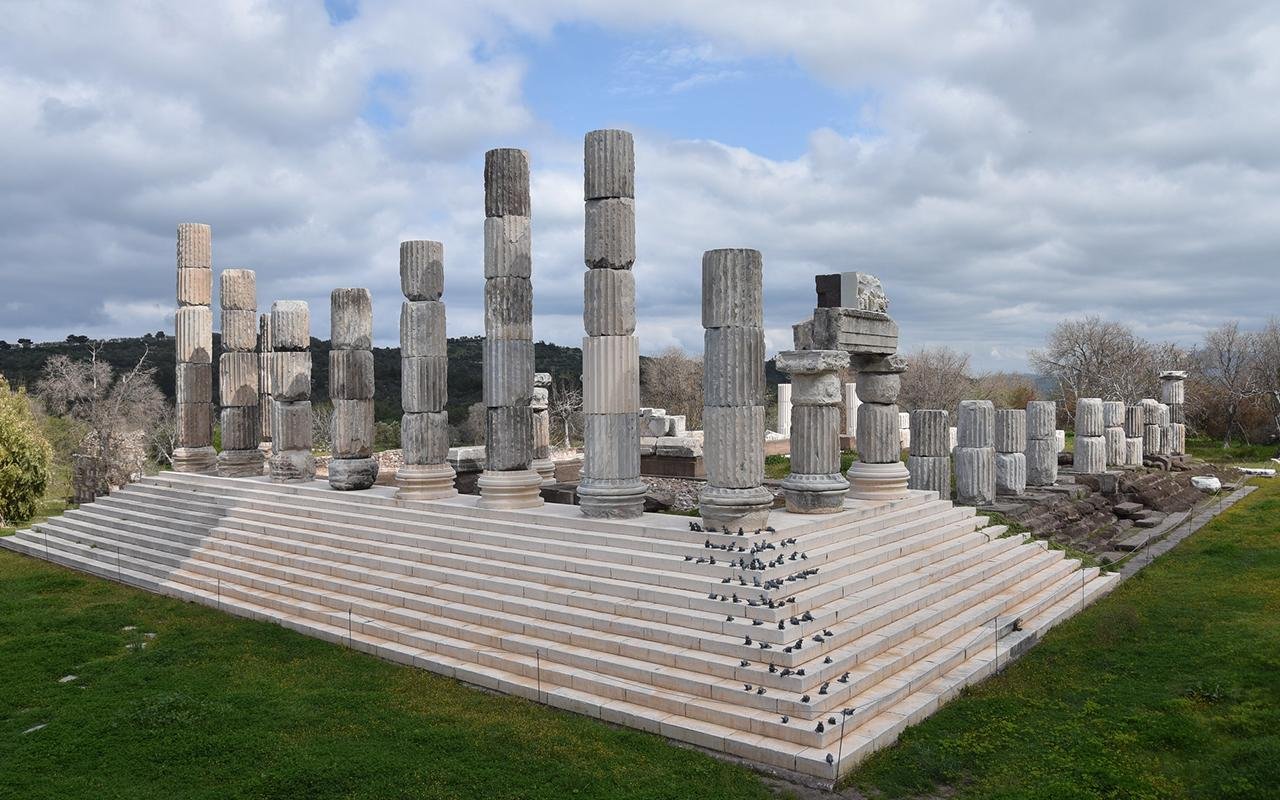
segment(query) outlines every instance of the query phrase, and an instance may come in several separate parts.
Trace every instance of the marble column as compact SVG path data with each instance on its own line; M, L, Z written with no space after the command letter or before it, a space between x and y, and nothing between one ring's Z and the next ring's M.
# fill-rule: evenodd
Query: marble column
M996 494L1002 496L1018 496L1024 494L1026 487L1027 464L1025 452L1027 445L1027 415L1025 409L1000 409L995 411L995 442Z
M1145 414L1142 405L1130 405L1125 408L1124 432L1125 436L1125 466L1136 467L1143 467L1143 434Z
M639 357L635 326L635 281L631 270L635 260L634 149L632 134L619 130L591 130L584 138L585 261L583 365L584 457L577 493L582 514L595 518L632 518L642 515L648 486L640 477L639 420Z
M1075 433L1073 463L1073 470L1079 474L1098 474L1106 471L1106 447L1103 405L1101 398L1078 398L1076 408Z
M908 489L934 491L941 500L951 500L951 449L949 415L946 410L918 409L910 413L911 444L907 465L909 474Z
M1172 427L1170 410L1168 405L1164 403L1158 403L1159 415L1160 437L1160 449L1159 451L1161 455L1170 455L1172 452Z
M1160 403L1152 398L1146 398L1141 401L1144 421L1143 430L1143 457L1151 457L1160 455L1162 440L1162 432L1160 408Z
M447 333L445 304L442 299L444 284L444 245L437 241L411 240L400 243L399 262L402 293L406 298L402 306L400 326L402 403L401 440L405 463L396 472L397 498L404 500L429 500L456 496L455 471L448 461L449 431L447 411Z
M533 459L530 466L542 477L543 486L556 484L554 461L550 458L550 435L549 390L552 380L550 373L535 373L533 395L531 406L533 413Z
M176 377L176 442L171 464L176 472L211 473L217 469L216 454L212 444L213 409L212 398L212 279L211 230L208 225L196 223L180 223L177 228L177 309L175 321Z
M329 356L329 393L333 408L331 423L332 458L329 464L329 483L332 488L342 491L369 489L377 479L379 464L373 457L374 421L374 364L372 350L372 303L370 291L364 288L337 288L331 292L331 350Z
M534 352L532 337L532 308L529 167L527 151L503 147L486 152L484 176L485 199L484 254L485 295L485 338L483 350L483 401L486 407L486 468L478 480L481 508L514 509L542 506L542 476L530 468L533 457L533 418L530 406L533 394Z
M1161 401L1168 406L1170 415L1170 455L1185 455L1185 379L1187 375L1186 371L1168 370L1160 373Z
M227 269L220 273L221 340L223 352L219 361L221 440L222 449L217 458L219 474L228 477L261 476L265 457L259 448L261 431L260 412L260 358L257 352L259 323L257 311L256 278L254 271L241 269Z
M847 475L851 485L850 496L857 499L884 500L906 497L910 474L901 459L901 443L899 411L896 402L900 387L900 376L907 368L906 360L896 355L884 356L855 356L854 367L857 371L856 394L858 400L856 444L859 459L850 466Z
M957 429L958 445L953 453L955 462L957 502L966 505L988 505L994 502L996 494L995 410L992 401L967 400L960 402Z
M1111 467L1127 465L1125 425L1125 404L1120 401L1103 401L1103 416L1106 466Z
M704 460L708 480L699 497L701 516L708 528L758 530L766 527L773 494L763 487L764 441L764 362L762 260L760 252L748 249L721 249L704 252L702 263L702 321L705 329L704 364Z
M791 434L792 406L792 384L777 384L777 432L784 437L790 438ZM839 426L836 433L839 434Z
M1027 406L1027 445L1026 449L1027 473L1027 485L1032 486L1051 486L1056 483L1058 471L1056 425L1056 405L1054 401L1030 401Z
M775 364L778 370L790 376L792 384L779 384L788 389L788 407L794 400L787 426L791 437L791 473L781 482L787 510L794 513L833 513L841 510L850 485L840 471L841 453L839 442L843 401L840 372L849 365L849 354L839 350L800 350L777 353Z
M842 433L850 437L857 437L857 419L858 409L861 403L857 393L856 382L844 383L844 420Z
M313 441L312 428L310 331L309 307L305 301L277 301L272 304L271 332L273 349L272 366L273 413L272 426L272 454L269 460L269 475L274 482L308 482L314 480L316 468L312 449Z
M264 454L264 462L271 452L271 439L272 401L270 384L272 367L271 357L273 352L270 322L271 316L269 312L260 314L258 326L259 360L259 411L260 433L259 450Z

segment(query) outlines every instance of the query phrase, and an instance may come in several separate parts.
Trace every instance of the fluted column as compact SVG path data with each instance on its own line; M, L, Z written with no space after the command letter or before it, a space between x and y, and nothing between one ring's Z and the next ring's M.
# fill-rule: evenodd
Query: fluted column
M1103 401L1103 415L1106 467L1124 466L1127 462L1126 455L1126 440L1124 427L1125 421L1125 404L1120 401Z
M532 311L529 158L524 150L506 148L487 151L484 172L486 221L484 229L485 335L483 355L483 400L486 407L486 469L479 479L480 507L512 509L540 506L542 477L530 467L533 457L533 427L531 403L533 394L534 352L532 337Z
M219 474L229 477L261 476L265 457L260 449L260 359L257 352L258 338L258 323L255 273L251 270L229 269L220 273L221 339L223 352L220 358L219 378L221 411L221 451L217 457Z
M760 252L743 248L705 251L702 262L702 319L705 330L704 369L704 459L708 482L700 494L700 513L707 527L754 530L765 527L774 496L762 486L764 457L764 386L762 260Z
M1027 485L1032 486L1051 486L1056 483L1058 471L1056 432L1056 403L1052 401L1030 401L1027 406L1027 444L1026 451L1027 473Z
M535 373L533 395L531 403L533 426L533 459L530 466L542 477L543 485L551 485L556 483L554 462L550 456L550 435L549 390L552 379L550 373Z
M907 466L909 474L908 489L935 491L942 500L951 500L951 454L949 415L946 410L918 409L910 413L910 442Z
M329 393L333 408L331 423L332 458L329 464L329 483L332 488L342 491L369 489L377 479L379 464L373 457L374 421L374 363L372 351L372 303L370 291L364 288L337 288L331 292L331 350L329 356Z
M992 401L967 400L960 402L957 425L957 446L954 451L957 502L967 505L988 505L994 502L996 493L996 453L994 445L995 425L995 413Z
M259 315L258 331L259 355L259 410L260 434L259 449L265 458L270 456L272 435L271 431L272 409L271 385L272 357L273 351L270 322L272 316L267 312Z
M1143 467L1143 437L1145 417L1145 413L1142 405L1130 405L1125 408L1124 432L1125 438L1125 465L1132 467Z
M1106 447L1103 405L1101 398L1078 398L1076 407L1075 446L1073 458L1073 469L1077 474L1093 474L1106 472Z
M1141 406L1143 410L1144 423L1143 430L1143 453L1144 457L1160 455L1163 435L1161 420L1160 403L1151 397L1141 400Z
M1173 455L1184 455L1186 434L1185 423L1185 371L1168 370L1160 373L1161 402L1168 406L1170 415L1169 432L1170 445L1169 453Z
M787 388L790 415L788 427L791 438L791 473L781 482L787 510L796 513L831 513L841 511L850 485L840 471L841 455L839 440L843 401L840 372L849 365L849 354L839 350L801 350L777 353L775 364L777 369L791 377L792 384L780 384L778 389Z
M1027 466L1025 453L1027 442L1026 409L999 409L995 411L996 489L997 495L1018 496L1024 494L1026 487Z
M404 464L396 473L397 498L404 500L428 500L456 496L455 471L448 462L449 432L447 410L447 340L446 309L442 298L444 286L444 245L437 241L411 240L400 243L399 262L401 287L405 300L402 306L400 327L402 408L401 435Z
M212 445L212 279L211 230L208 225L196 223L180 223L177 228L177 310L175 320L176 376L176 439L172 462L175 472L210 473L216 470L216 454Z
M584 459L577 493L583 515L598 518L631 518L642 514L648 486L640 477L639 434L639 359L635 325L635 283L631 269L635 260L634 149L632 134L619 130L589 131L584 140L585 260L583 365Z
M862 499L885 500L906 497L910 474L901 459L900 416L896 403L900 387L900 376L907 368L906 361L898 355L858 358L854 364L858 377L856 384L857 418L856 446L859 459L850 466L847 476L851 486L850 497Z
M792 428L792 384L777 384L777 431L781 435L790 439ZM836 433L839 434L839 428Z
M272 454L269 460L269 475L274 482L305 482L314 480L316 468L313 453L312 405L310 400L311 382L310 324L309 307L305 301L275 301L272 306L271 330L273 351L271 384L273 393L272 420Z

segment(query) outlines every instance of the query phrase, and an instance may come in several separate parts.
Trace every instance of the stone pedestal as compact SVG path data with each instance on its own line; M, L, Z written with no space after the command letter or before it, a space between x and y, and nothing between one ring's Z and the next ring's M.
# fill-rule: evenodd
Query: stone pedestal
M372 300L369 290L362 288L338 288L331 292L331 344L329 377L330 385L329 395L334 405L331 427L333 458L329 465L329 483L332 488L343 491L364 490L373 486L379 471L378 462L372 458L372 444L374 436L374 378L372 346Z
M777 384L777 433L790 439L792 423L791 419L792 411L792 384Z
M1057 457L1058 449L1056 433L1056 404L1052 401L1032 401L1027 404L1026 428L1027 432L1026 465L1028 486L1051 486L1056 483L1058 467Z
M955 465L957 502L966 505L988 505L994 502L996 494L996 451L994 445L995 421L993 404L989 401L967 400L960 403L957 428L958 445L953 454Z
M177 229L177 313L175 319L175 350L177 361L176 443L171 462L175 471L191 473L211 473L217 470L217 456L212 446L212 427L213 421L212 388L207 375L212 363L212 278L211 229L207 224L181 223ZM199 365L202 369L183 370L187 365Z
M909 476L908 485L909 489L935 491L942 500L951 500L951 444L948 412L944 410L918 409L910 413L910 453L907 463Z
M273 417L272 422L272 454L269 460L269 475L274 482L305 482L314 480L316 469L312 448L312 410L310 400L311 370L309 306L304 301L276 301L271 308L272 358Z
M897 355L855 355L853 366L859 376L854 390L859 401L856 412L857 424L856 442L859 459L847 472L850 488L849 496L858 499L895 499L907 496L910 474L901 460L901 443L899 411L896 402L901 373L907 369L906 361Z
M781 482L787 510L796 513L829 513L841 511L850 485L840 472L841 454L839 444L842 398L840 372L849 365L849 354L838 350L783 351L777 355L775 363L778 370L790 376L792 384L779 384L779 393L785 386L788 406L793 402L787 425L791 439L791 473Z

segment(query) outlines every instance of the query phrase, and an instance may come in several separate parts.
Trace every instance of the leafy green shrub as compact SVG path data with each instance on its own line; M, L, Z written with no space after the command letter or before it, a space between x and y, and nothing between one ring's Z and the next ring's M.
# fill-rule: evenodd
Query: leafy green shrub
M5 378L0 375L0 523L9 523L28 520L36 514L39 502L49 482L52 459L52 448L44 438L32 413L25 391L12 392Z

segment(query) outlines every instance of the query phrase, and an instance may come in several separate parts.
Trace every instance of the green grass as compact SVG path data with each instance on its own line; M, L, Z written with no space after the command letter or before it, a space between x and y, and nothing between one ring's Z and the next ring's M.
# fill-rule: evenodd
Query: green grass
M906 732L898 745L873 756L847 780L873 797L1047 798L1280 798L1280 531L1280 481L1262 479L1258 490L1098 603L1053 631L1046 640L995 678L968 690L930 719Z
M247 621L0 551L0 798L556 798L765 798L771 793L754 773L644 733L619 728L512 697L495 696L421 670L393 664L266 623Z
M791 470L791 463L789 455L770 455L765 457L765 477L771 479L782 479L787 477ZM841 474L845 473L858 457L856 451L846 450L841 453Z
M1237 464L1251 466L1278 467L1270 459L1280 456L1280 447L1275 444L1248 444L1236 442L1229 448L1223 448L1221 440L1204 437L1188 437L1186 444L1188 454L1208 462L1218 464Z

